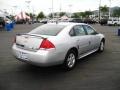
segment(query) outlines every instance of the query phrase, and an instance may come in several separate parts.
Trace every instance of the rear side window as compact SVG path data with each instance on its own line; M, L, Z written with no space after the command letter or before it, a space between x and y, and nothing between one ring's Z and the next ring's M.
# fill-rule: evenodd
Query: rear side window
M61 25L55 24L57 25L48 24L44 24L46 25L43 25L35 29L28 33L33 34L46 35L52 36L56 36L59 32L65 28L65 25Z

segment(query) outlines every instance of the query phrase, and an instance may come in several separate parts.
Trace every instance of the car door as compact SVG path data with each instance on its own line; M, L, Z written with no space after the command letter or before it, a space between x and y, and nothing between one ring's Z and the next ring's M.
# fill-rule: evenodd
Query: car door
M73 38L75 42L76 40L77 48L78 46L79 55L82 54L86 53L88 51L89 45L89 40L90 40L86 34L87 34L84 29L82 25L78 25L74 26L70 33L71 33L71 32L75 34L70 36L72 36L72 40ZM72 30L73 30L73 31L72 32Z
M89 43L89 51L94 50L98 48L100 43L100 38L98 34L91 26L87 25L83 25L83 26L87 33L87 38L88 36L90 40Z

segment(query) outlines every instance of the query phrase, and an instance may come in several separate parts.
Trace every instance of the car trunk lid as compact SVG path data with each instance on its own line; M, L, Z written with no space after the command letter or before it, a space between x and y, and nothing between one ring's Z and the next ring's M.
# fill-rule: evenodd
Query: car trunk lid
M34 50L39 50L39 48L44 38L45 39L47 38L42 36L30 34L17 34L16 39L16 43L17 47L27 50L36 51Z

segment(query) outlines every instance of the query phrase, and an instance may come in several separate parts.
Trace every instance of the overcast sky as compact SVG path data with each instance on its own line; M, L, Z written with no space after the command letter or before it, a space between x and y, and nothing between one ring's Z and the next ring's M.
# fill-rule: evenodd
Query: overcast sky
M6 9L9 13L13 14L11 13L15 14L13 13L19 13L20 11L33 12L37 14L41 11L42 11L46 14L51 13L49 12L53 12L51 11L52 5L52 0L0 0L0 9L5 11ZM84 11L87 10L97 10L98 8L99 2L100 0L53 0L53 9L54 7L53 11L57 12L60 11L60 7L61 7L61 11L70 12ZM111 4L112 8L114 6L120 6L120 0L110 0L112 1L112 6ZM105 5L109 6L109 0L101 0L101 4L101 5ZM31 1L29 5L28 5L29 4L25 2L27 1ZM29 9L28 7L29 6Z

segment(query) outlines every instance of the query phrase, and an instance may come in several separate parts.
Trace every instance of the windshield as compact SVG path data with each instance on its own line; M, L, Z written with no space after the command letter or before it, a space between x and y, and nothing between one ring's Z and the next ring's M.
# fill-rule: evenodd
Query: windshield
M30 34L34 34L45 35L56 36L59 32L65 28L65 25L56 25L58 24L54 25L50 24L47 24L43 25L35 29L28 33Z

